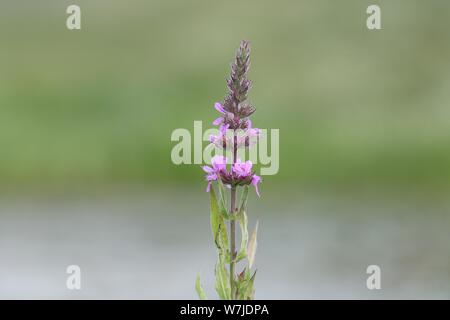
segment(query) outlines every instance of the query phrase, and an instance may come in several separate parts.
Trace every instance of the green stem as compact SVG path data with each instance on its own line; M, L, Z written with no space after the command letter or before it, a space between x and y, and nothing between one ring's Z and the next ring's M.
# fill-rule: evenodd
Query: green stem
M235 298L235 268L236 248L235 235L236 233L235 228L236 230L235 220L231 218L230 223L230 250L231 254L230 269L230 281L231 295L231 299L234 300ZM230 214L234 216L235 209L236 193L236 189L234 186L231 190L231 203Z
M236 228L235 219L230 219L230 253L231 257L230 266L230 279L231 299L234 300L236 299L235 280L235 270L236 248ZM231 194L230 215L234 215L236 211L236 187L232 185ZM234 131L233 155L233 164L236 163L237 155L237 137Z

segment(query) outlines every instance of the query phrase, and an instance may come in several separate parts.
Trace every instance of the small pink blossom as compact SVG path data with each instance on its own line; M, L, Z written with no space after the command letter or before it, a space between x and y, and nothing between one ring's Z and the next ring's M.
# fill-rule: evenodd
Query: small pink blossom
M214 106L215 109L219 112L223 114L227 113L226 112L221 103L220 102L216 102Z
M245 178L252 174L251 171L253 163L249 160L245 162L241 162L240 158L239 160L238 158L237 161L233 164L232 169L235 174L239 177L241 178Z
M236 140L236 148L250 147L254 146L257 142L257 138L261 136L261 130L257 128L250 128L245 129L241 129L235 130ZM234 142L233 134L227 134L227 131L231 125L227 124L225 125L221 125L219 129L219 133L216 135L210 135L209 140L210 142L220 148L226 148L232 151Z
M212 182L217 180L219 176L218 176L221 172L225 172L226 171L227 159L226 157L216 155L211 159L211 163L212 167L208 166L202 166L203 170L207 173L206 178L208 182L207 189L205 190L209 193Z
M234 114L230 112L227 112L221 103L217 102L216 102L214 106L215 109L223 115L215 119L212 123L214 125L223 125L225 124L227 120L234 119Z

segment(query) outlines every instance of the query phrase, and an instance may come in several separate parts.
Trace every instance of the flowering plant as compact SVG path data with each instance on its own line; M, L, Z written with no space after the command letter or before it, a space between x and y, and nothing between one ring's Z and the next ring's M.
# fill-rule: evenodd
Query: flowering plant
M248 231L248 221L246 211L247 198L250 184L254 186L257 194L260 195L258 186L262 179L252 171L253 164L250 160L243 162L238 157L238 149L247 149L255 145L261 132L259 128L253 128L252 123L249 117L255 112L255 108L247 102L248 92L251 87L251 82L247 77L250 64L250 46L248 41L242 41L236 53L236 57L231 67L231 74L227 82L229 91L223 103L217 102L214 106L221 116L212 122L219 127L219 135L210 135L210 142L219 148L232 153L231 160L222 155L215 155L211 160L211 166L202 166L206 173L207 187L206 191L210 193L210 210L211 226L215 244L218 252L218 260L215 267L216 284L215 288L220 298L230 300L241 299L245 300L254 299L254 283L256 272L251 270L255 255L258 222L250 238ZM241 241L239 251L236 247L236 223L238 223L241 231ZM206 298L200 283L200 278L197 276L196 289L201 300ZM236 264L246 258L247 264L241 272L236 273ZM237 193L241 194L241 201L237 202ZM215 185L218 191L219 197L216 196ZM230 201L227 206L228 192ZM230 221L227 229L226 221Z

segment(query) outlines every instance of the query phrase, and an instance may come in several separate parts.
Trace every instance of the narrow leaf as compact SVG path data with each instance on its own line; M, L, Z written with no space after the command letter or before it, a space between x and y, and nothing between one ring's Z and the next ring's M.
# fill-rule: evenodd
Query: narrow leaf
M252 234L248 245L247 252L249 265L249 269L252 267L254 262L257 245L257 238L258 224L258 220L255 227L255 228Z
M220 217L219 213L219 209L215 192L213 187L211 187L210 192L210 219L213 238L216 243L217 241L216 239L219 231Z
M248 186L245 186L243 191L242 192L241 199L240 203L241 203L240 207L240 211L245 211L246 209L247 200L248 196L249 188Z
M249 300L253 300L254 296L254 282L256 274L256 269L252 277L249 279L248 284L246 290L246 291L244 294L244 299Z
M245 210L241 210L237 215L241 232L241 242L240 249L236 258L236 262L238 262L243 259L247 256L248 235L248 219Z
M219 258L215 268L216 283L215 287L216 291L221 299L224 300L230 300L231 298L231 290L229 284L229 276L227 271L225 267L225 264L223 258L219 254Z
M238 281L237 285L238 291L238 299L241 300L251 300L253 299L254 291L254 281L256 273L256 271L251 275L247 268L242 271L242 272L238 277Z
M226 257L228 255L227 252L229 251L228 246L228 236L226 227L223 219L221 216L219 226L219 232L217 240L219 244L219 250L220 248L222 254Z
M224 186L221 180L219 178L218 182L219 188L220 202L221 211L227 219L229 215L227 209L227 203L225 197L225 193Z
M201 285L200 278L200 274L198 274L196 280L195 288L200 300L206 300L206 296L204 291Z
M214 240L217 247L223 254L227 255L228 245L228 238L227 231L223 215L220 213L219 206L214 189L215 188L211 188L210 192L211 204L210 216L211 222L211 227L213 235Z

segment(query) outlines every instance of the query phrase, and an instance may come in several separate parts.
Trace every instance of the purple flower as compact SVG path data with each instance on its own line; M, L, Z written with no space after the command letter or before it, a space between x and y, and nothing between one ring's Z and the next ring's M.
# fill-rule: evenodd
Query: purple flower
M216 102L214 106L215 109L223 115L215 119L212 123L214 125L225 125L227 122L232 122L234 122L233 121L235 117L233 113L229 112L226 111L224 107L220 102ZM229 123L228 124L229 127Z
M247 136L251 137L255 137L260 135L261 134L261 130L258 128L253 128L252 125L252 121L249 119L247 119L246 122L247 128L246 130Z
M206 191L209 192L213 181L217 181L219 178L227 186L247 185L251 184L255 187L256 193L260 196L258 185L261 181L261 178L253 173L252 170L253 163L249 160L243 163L239 158L231 167L231 171L227 171L227 159L226 157L215 155L211 160L211 166L204 166L202 167L206 174L206 180L208 183Z
M251 147L257 143L257 139L261 134L261 130L257 128L250 128L235 130L236 138L236 148ZM229 150L233 149L234 140L232 134L227 135L227 130L229 130L230 124L222 124L219 129L219 135L210 135L209 138L210 143L214 144L220 148L226 148Z
M227 160L229 160L225 157L223 156L215 155L211 160L212 165L215 170L218 171L226 170Z
M235 156L238 148L249 148L258 142L258 138L261 134L261 130L252 126L252 122L249 118L255 111L255 107L247 102L248 91L251 87L251 81L247 79L247 75L250 64L250 47L248 42L242 41L236 55L235 61L232 65L231 75L227 82L229 91L223 102L215 102L214 109L221 115L213 121L213 125L219 126L219 133L216 135L210 135L209 141L219 148L233 151ZM228 187L234 187L250 185L254 186L259 197L259 191L258 186L262 179L252 172L253 163L249 161L244 162L234 157L229 170L227 170L227 159L222 156L216 156L211 159L211 166L204 166L203 169L206 173L206 179L208 183L207 190L209 192L213 181L221 180L224 185ZM227 134L228 129L232 131Z
M207 182L208 180L208 186L207 184L206 192L209 192L211 187L212 181L216 181L218 178L217 174L214 170L214 169L208 166L204 166L203 169L207 174L206 177Z
M226 111L220 102L216 102L214 106L215 109L223 115L215 119L212 123L214 125L219 125L224 124L225 120L226 115L227 117L227 113Z
M212 182L212 181L216 181L218 178L220 173L226 171L227 158L225 157L216 155L211 159L211 163L212 167L208 166L203 166L203 170L207 173L206 178L208 182L207 189L205 190L209 193Z
M214 106L214 107L216 110L224 115L226 114L226 112L223 107L221 103L220 102L216 102ZM223 123L224 122L224 118L222 117L223 116L219 117L212 122L213 125L219 125Z
M255 188L257 195L260 196L258 185L262 180L259 176L255 175L251 170L253 165L251 161L249 160L245 162L243 162L239 159L237 159L235 163L232 166L232 173L236 182L236 183L240 183L247 184L251 183Z
M215 109L219 112L223 114L227 113L226 112L221 103L220 102L216 102L214 106Z
M225 147L226 145L226 141L224 146L225 137L223 133L219 131L219 134L217 135L210 135L209 138L210 143L214 144L219 147Z
M210 135L209 139L210 143L214 144L219 147L222 148L226 148L226 147L231 145L232 141L231 142L231 137L227 138L227 131L229 127L229 123L225 125L221 125L219 128L219 134L217 135Z
M223 122L223 118L221 117L220 117L216 119L211 123L214 125L219 125Z
M245 162L241 162L240 158L235 161L237 162L233 164L232 169L233 173L235 173L238 177L243 178L245 178L252 174L251 170L253 163L249 160Z
M248 118L247 123L247 128L243 130L242 134L238 135L237 143L237 147L239 148L246 147L250 147L256 144L257 143L257 139L261 134L261 130L258 128L252 128L252 124L250 120Z

